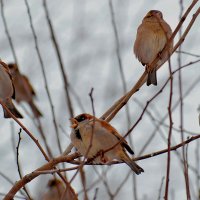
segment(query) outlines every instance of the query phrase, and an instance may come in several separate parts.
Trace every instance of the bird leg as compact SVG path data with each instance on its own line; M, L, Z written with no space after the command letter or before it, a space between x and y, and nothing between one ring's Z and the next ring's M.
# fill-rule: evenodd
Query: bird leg
M162 51L160 51L157 55L160 61L161 59L162 61L162 56L161 55Z
M96 163L100 163L98 162L105 164L106 163L107 163L109 159L105 156L105 154L103 150L100 150L96 155L91 158L89 158L87 159L87 163L93 163L93 161ZM100 162L98 159L99 156L100 160Z
M101 162L103 163L107 163L108 161L108 159L105 155L103 150L100 150L99 153Z
M148 74L151 73L152 70L150 70L150 67L151 66L147 65L146 64L145 69Z

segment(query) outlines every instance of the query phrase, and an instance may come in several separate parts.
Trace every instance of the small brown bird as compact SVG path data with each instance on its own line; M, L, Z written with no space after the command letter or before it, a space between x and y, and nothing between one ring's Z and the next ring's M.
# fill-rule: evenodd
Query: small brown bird
M0 98L3 103L4 103L14 116L18 118L23 118L19 111L16 109L11 99L15 97L15 92L13 84L11 75L8 68L7 64L0 60ZM10 118L10 116L6 110L4 109L3 108L4 113L4 117L6 118Z
M65 187L63 183L58 179L54 179L56 178L49 180L48 185L48 190L45 194L44 193L40 199L45 200L78 200L77 196L74 191L73 188L70 188L68 191Z
M136 164L128 155L125 150L127 150L131 154L135 154L131 148L127 143L125 139L117 132L117 130L108 123L93 116L89 114L84 113L74 118L70 119L72 123L71 141L74 146L82 155L88 157L86 158L91 159L96 163L102 163L104 164L116 159L116 160L125 162L137 175L145 171L141 167ZM87 155L87 153L90 143L93 134L92 145L89 151ZM112 146L117 145L114 147ZM110 151L105 151L108 150Z
M160 65L164 63L167 59L169 54L172 52L173 48L173 41L169 43L169 48L166 52L153 68L154 69L150 71L148 68L151 63L159 54L164 48L167 43L168 40L172 34L172 31L170 27L165 21L161 12L157 10L152 10L147 13L142 22L142 24L138 27L136 39L134 45L134 52L136 56L141 63L146 66L146 69L148 73L147 84L148 86L152 84L157 85L156 69L158 65Z
M43 195L42 200L60 200L65 190L65 188L63 184L60 180L56 179L53 179L49 180L47 187L48 185L48 191Z
M31 84L28 79L25 75L21 74L18 68L17 64L11 63L7 65L9 66L10 71L12 76L15 89L15 98L18 103L22 102L23 101L27 102L31 108L31 109L33 113L36 118L42 116L42 114L34 103L33 100L36 94Z

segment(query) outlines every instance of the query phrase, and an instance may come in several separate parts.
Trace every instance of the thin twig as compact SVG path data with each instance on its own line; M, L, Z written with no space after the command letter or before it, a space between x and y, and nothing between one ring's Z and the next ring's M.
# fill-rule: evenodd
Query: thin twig
M96 200L97 199L97 195L99 190L99 188L96 188L95 191L94 195L93 200Z
M183 88L182 74L182 70L179 70L178 74L179 92L180 110L180 122L181 140L183 143L184 139L184 134L183 127L184 123L183 112L184 107L183 106L183 91L182 86ZM185 148L183 145L182 152L183 162L184 170L185 186L187 198L187 200L190 200L190 196L189 181L187 170L185 154ZM183 12L184 9L183 4L183 0L181 0L179 1L180 7L180 12L179 19L181 19ZM178 54L178 66L179 68L182 64L182 55L180 54ZM179 39L181 38L182 34L182 26L179 31ZM180 51L182 50L182 46L180 45L178 49Z
M176 53L181 54L189 55L195 57L200 57L200 55L191 53L190 52L182 51L177 50Z
M16 156L17 160L16 158L17 163L17 167L20 178L22 178L22 175L20 167L19 158L19 148L21 140L21 132L22 130L21 127L18 133L18 141L16 149L17 153L16 151L17 155Z
M74 89L74 88L71 87L71 85L69 85L69 89L71 93L74 97L77 102L77 103L80 108L80 109L82 112L83 114L85 111L85 109L82 102L81 103L81 99L78 95Z
M42 126L41 119L40 118L36 118L37 122L37 128L44 142L45 147L47 151L49 157L52 158L53 158L53 154L47 142L47 140Z
M129 171L126 176L125 176L123 180L115 191L113 195L116 196L117 196L117 195L120 191L125 183L127 183L127 180L131 174L132 176L133 174L132 170L129 170Z
M196 190L197 196L199 196L200 198L200 178L199 180L200 174L200 162L199 158L200 158L199 148L200 144L199 140L197 140L195 152L195 156L196 160L195 158L196 164L196 175L195 173L196 181Z
M18 125L19 123L19 125L29 136L34 142L37 146L47 161L49 160L47 155L43 149L39 142L27 128L15 117L5 105L0 99L0 103L2 106L15 121L15 123L16 121Z
M4 5L3 0L1 0L1 13L4 26L7 38L8 38L9 44L15 61L19 67L17 58L16 53L14 47L14 45L11 37L9 32L6 20L4 12Z
M49 27L50 32L51 34L51 38L56 52L59 63L60 68L64 83L64 88L66 99L67 104L70 116L71 117L75 116L74 115L74 113L72 105L71 98L69 92L69 85L66 72L65 71L63 63L62 58L59 47L57 40L55 36L55 32L52 24L50 19L49 12L47 7L46 0L43 0L43 5L45 12L46 17Z
M45 84L45 87L47 94L50 106L53 119L53 122L56 133L57 144L61 155L62 151L62 150L59 137L59 133L57 124L55 114L54 108L52 100L49 89L46 75L45 70L44 64L43 62L39 48L38 41L35 30L34 28L31 14L28 2L27 0L23 0L25 1L26 9L27 7L27 12L29 19L31 30L34 38L35 46L38 58L39 58L40 65L41 67L44 80Z
M158 196L157 200L160 200L161 198L162 189L164 181L164 179L166 178L162 177L160 186L158 194Z
M27 197L24 197L16 195L15 194L15 198L20 199L28 200L27 199ZM6 194L0 192L0 196L5 196Z
M110 198L110 200L114 198L114 196L112 192L108 183L107 182L107 178L106 177L107 171L104 171L101 175L96 169L95 167L94 169L100 180L102 180L104 186L106 190L108 195Z
M0 176L1 176L8 182L12 185L16 184L8 177L0 171ZM23 193L23 195L24 195L24 194Z
M88 186L86 190L87 190L88 193L91 189L92 189L99 183L101 182L102 178L102 176L100 177L92 183L91 182L90 186ZM102 173L106 174L109 170L111 168L108 168ZM82 190L77 193L79 194L83 193L83 190Z
M23 177L21 170L19 159L19 150L21 139L21 132L22 130L21 127L18 133L18 141L16 149L16 152L17 156L16 154L17 167L20 179ZM25 185L24 186L23 188L26 194L30 200L32 199Z
M187 200L190 200L191 199L190 188L189 175L188 171L189 167L187 166L189 166L188 161L188 150L189 146L187 143L186 148L185 155L186 153L185 157L185 161L186 169L185 167L186 172L185 173L187 178L187 182L186 185L187 183L186 188L187 196Z
M85 155L84 158L83 162L82 163L79 167L79 168L73 176L70 181L70 183L72 182L80 170L82 167L83 169L84 164L86 161L86 159L92 146L93 137L94 133L95 123L95 111L94 106L93 91L95 89L91 88L91 90L89 94L89 95L91 102L93 115L94 117L92 127L92 132L89 145Z
M166 177L165 194L164 199L167 200L168 200L169 185L170 175L171 156L171 150L170 152L171 146L172 129L173 125L172 112L171 108L172 108L173 87L173 79L171 66L170 59L169 60L169 67L170 81L170 85L169 100L168 109L169 123L170 125L168 135L168 146L167 163Z
M112 25L115 37L116 49L116 51L118 63L120 73L121 81L122 79L123 93L126 94L127 92L127 87L124 73L123 69L121 56L120 51L120 43L117 29L117 25L116 25L114 9L113 7L112 0L109 0L109 5L111 16ZM136 177L137 176L133 175L133 191L134 199L136 200L138 199L137 190ZM131 128L130 127L131 120L129 107L128 104L125 107L126 111L127 125L127 129ZM130 146L133 147L133 143L130 135L129 134L128 138L130 142Z

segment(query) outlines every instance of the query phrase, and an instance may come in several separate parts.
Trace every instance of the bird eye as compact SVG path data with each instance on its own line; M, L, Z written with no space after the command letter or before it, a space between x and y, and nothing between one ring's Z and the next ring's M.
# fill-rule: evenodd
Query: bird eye
M75 118L78 122L84 121L86 119L84 115L82 115Z
M8 66L11 70L13 67L13 65L12 64L8 64Z

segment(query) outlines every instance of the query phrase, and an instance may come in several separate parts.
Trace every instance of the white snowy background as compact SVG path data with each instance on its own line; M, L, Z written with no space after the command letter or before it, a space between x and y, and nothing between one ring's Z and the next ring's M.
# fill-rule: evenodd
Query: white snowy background
M60 0L56 1L47 1L48 9L62 57L70 86L76 93L82 102L85 112L92 113L91 102L88 94L93 87L95 89L93 94L96 116L100 116L119 98L123 95L123 89L116 52L116 42L114 34L108 0L95 1L91 0ZM46 92L40 64L35 47L34 39L31 30L26 6L24 1L5 0L4 5L4 10L9 32L13 42L21 72L28 76L37 93L36 103L42 112L44 116L41 120L48 143L55 156L59 155L50 107ZM144 70L143 66L138 62L133 54L133 45L136 35L137 28L148 11L154 9L162 11L165 19L170 25L173 31L179 21L180 6L178 1L171 0L163 1L154 0L150 1L146 0L112 0L120 44L120 51L122 63L128 90L134 85ZM51 39L49 29L41 0L28 0L41 54L56 115L57 123L63 127L67 135L70 135L69 111L67 107L64 90L64 86L57 57ZM139 161L138 163L146 172L137 177L137 192L138 200L157 200L162 177L166 177L167 153L156 157ZM19 180L16 162L16 153L13 149L12 134L12 125L14 124L15 148L18 140L19 126L12 119L3 119L3 113L1 108L0 113L0 172L6 175L14 182ZM132 125L136 122L148 100L157 93L169 76L167 63L158 73L158 87L144 85L130 100L128 104L130 111ZM46 162L44 158L32 140L22 130L22 140L20 146L20 161L24 175L34 170ZM200 104L200 83L198 82L190 91L189 95L184 99L184 129L196 134L200 132L197 109ZM173 200L186 199L185 185L184 181L183 168L175 152L171 152L171 165L169 199ZM154 123L146 112L143 118L131 134L133 140L136 157L144 144L155 128ZM161 120L167 113L170 84L161 93L151 104L148 109L156 120ZM197 19L182 46L181 50L200 55L200 18ZM118 187L130 169L124 164L112 166L107 174L107 179L112 192ZM0 18L0 58L7 63L14 61L12 53L1 16ZM183 84L183 93L185 93L191 85L200 75L199 62L182 70ZM168 128L162 126L157 132L153 141L142 155L167 148L166 142L161 135L167 138L168 134ZM27 186L35 200L46 188L46 184L51 175L43 175L30 182ZM125 109L123 108L111 122L122 135L128 131ZM115 198L125 200L134 199L133 195L132 172L127 180L127 182ZM33 122L20 105L16 106L25 117L21 121L43 145L43 142ZM190 187L192 199L197 199L199 179L194 172L189 169ZM110 199L105 187L101 181L90 190L89 197L93 199L95 188L98 188L97 199ZM198 161L195 156L198 143L194 141L188 146L188 161L190 165L196 168ZM85 166L87 186L90 187L98 177L92 166ZM178 73L175 73L174 78L173 105L179 100ZM0 193L6 194L12 186L0 175ZM177 106L172 115L175 129L180 127L180 110ZM76 116L83 112L72 93L71 94L74 112ZM63 151L70 142L68 137L59 129L60 136ZM173 139L171 144L175 145L181 141L180 132L172 131ZM182 65L199 58L183 54L182 59ZM78 175L72 185L77 193L82 190ZM172 69L178 68L177 55L175 52L172 57ZM188 23L199 4L197 4L183 25L183 31ZM185 11L191 2L190 0L183 1ZM100 172L108 167L102 165L95 168ZM164 197L165 180L160 198ZM142 107L135 103L135 98L139 101ZM26 103L21 104L30 111ZM83 192L78 195L83 200ZM169 124L168 117L164 123ZM175 42L179 40L177 36ZM69 172L69 176L74 174ZM177 152L181 153L180 148Z

